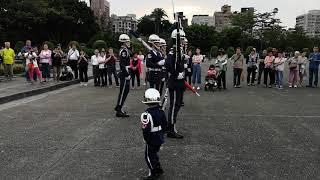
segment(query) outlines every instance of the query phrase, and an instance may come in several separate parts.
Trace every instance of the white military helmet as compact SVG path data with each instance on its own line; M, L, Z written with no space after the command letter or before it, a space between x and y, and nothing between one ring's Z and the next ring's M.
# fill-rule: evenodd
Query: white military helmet
M167 46L167 44L165 40L161 38L160 39L160 45L163 46Z
M149 36L149 38L148 42L151 43L160 43L160 37L158 35L154 34L153 34Z
M181 29L179 30L180 36L181 37L179 38L184 39L186 36L185 32ZM173 30L172 35L171 33L171 38L176 39L177 35L177 29Z
M121 34L119 37L119 42L124 42L122 43L130 42L130 37L126 34Z
M153 88L149 88L151 89L146 90L144 97L144 100L142 101L144 104L148 104L159 103L161 102L160 98L160 94L159 91Z

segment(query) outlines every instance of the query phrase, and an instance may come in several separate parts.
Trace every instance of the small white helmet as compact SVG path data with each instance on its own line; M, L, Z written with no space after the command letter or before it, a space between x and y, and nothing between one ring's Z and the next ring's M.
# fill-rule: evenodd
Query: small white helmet
M119 42L124 42L122 43L130 42L130 37L126 34L121 34L119 37Z
M160 45L163 46L167 46L167 44L165 40L161 38L160 39Z
M179 31L180 35L180 38L183 39L187 36L186 35L185 33L181 28ZM177 29L173 30L172 35L171 33L171 38L176 39L177 37Z
M153 34L149 36L149 38L148 42L151 43L160 43L160 37L158 35L154 34Z
M151 89L146 90L144 97L144 100L142 102L145 104L150 104L159 103L161 102L160 98L160 94L159 91L153 88L149 88Z

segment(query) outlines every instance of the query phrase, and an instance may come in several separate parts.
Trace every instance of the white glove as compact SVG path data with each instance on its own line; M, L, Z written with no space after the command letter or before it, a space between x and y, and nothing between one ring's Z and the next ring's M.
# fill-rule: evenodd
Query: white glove
M187 69L188 67L188 65L186 64L184 64L184 68Z
M157 63L157 64L161 66L163 66L165 64L165 60L162 60Z
M179 80L184 79L184 73L179 73L178 77L176 78Z
M142 42L142 38L137 38L138 41Z
M131 80L131 76L130 75L126 77L125 80Z

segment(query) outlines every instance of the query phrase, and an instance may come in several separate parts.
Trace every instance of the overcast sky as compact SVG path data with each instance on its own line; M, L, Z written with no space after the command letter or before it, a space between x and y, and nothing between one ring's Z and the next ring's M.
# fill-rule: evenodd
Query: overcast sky
M253 7L260 12L264 12L269 11L276 7L279 9L279 13L278 17L282 20L284 26L291 27L295 27L295 19L297 15L303 14L312 9L320 9L320 0L174 0L175 4L175 11L182 11L186 13L187 18L192 19L192 15L197 14L207 14L212 15L216 11L220 11L221 5L227 4L232 6L232 11L240 11L240 7ZM165 9L171 20L173 12L172 5L172 0L109 0L111 7L111 13L119 15L133 14L137 14L138 18L146 14L148 14L155 8L161 8Z

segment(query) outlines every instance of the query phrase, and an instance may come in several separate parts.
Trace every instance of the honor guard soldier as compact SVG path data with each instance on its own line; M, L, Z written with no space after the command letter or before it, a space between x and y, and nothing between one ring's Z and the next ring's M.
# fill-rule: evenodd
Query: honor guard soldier
M164 143L164 133L167 123L165 112L161 108L159 104L160 102L160 94L157 89L149 88L145 93L143 103L147 105L148 107L145 112L141 116L141 125L143 133L144 140L146 144L145 153L145 160L147 164L149 171L149 175L143 179L154 179L158 178L162 173L163 175L163 170L160 165L158 153L162 144Z
M162 95L164 87L166 83L166 81L168 78L168 74L166 70L165 66L162 66L161 77L160 91L160 95ZM167 55L166 51L167 45L165 40L161 38L160 39L160 51L163 58L163 59L167 59Z
M185 83L184 70L184 61L181 59L177 59L176 52L177 54L176 49L178 49L178 51L181 51L181 48L177 48L176 47L172 48L168 55L165 65L167 70L169 74L168 84L170 100L170 106L168 112L168 122L167 137L169 138L173 138L182 139L183 135L179 134L177 130L176 129L176 121L178 113L181 107L182 99L185 88L184 81ZM176 41L177 35L177 30L174 30L171 36L174 42ZM180 31L180 36L182 40L185 36L185 34L182 29Z
M165 62L164 58L161 56L160 49L160 38L158 35L152 34L154 35L150 35L148 43L149 42L150 44L152 49L149 52L147 56L146 62L146 66L148 69L148 80L150 84L150 88L154 88L158 90L159 92L160 88L161 80L161 76L162 66L164 66Z
M130 78L131 80L130 71L130 59L131 53L129 49L130 47L130 38L127 34L124 34L120 35L119 40L122 44L121 48L119 52L120 68L119 79L120 77L120 90L118 98L117 105L115 108L117 118L118 117L129 117L129 116L126 112L122 111L122 108L128 95L130 87Z

